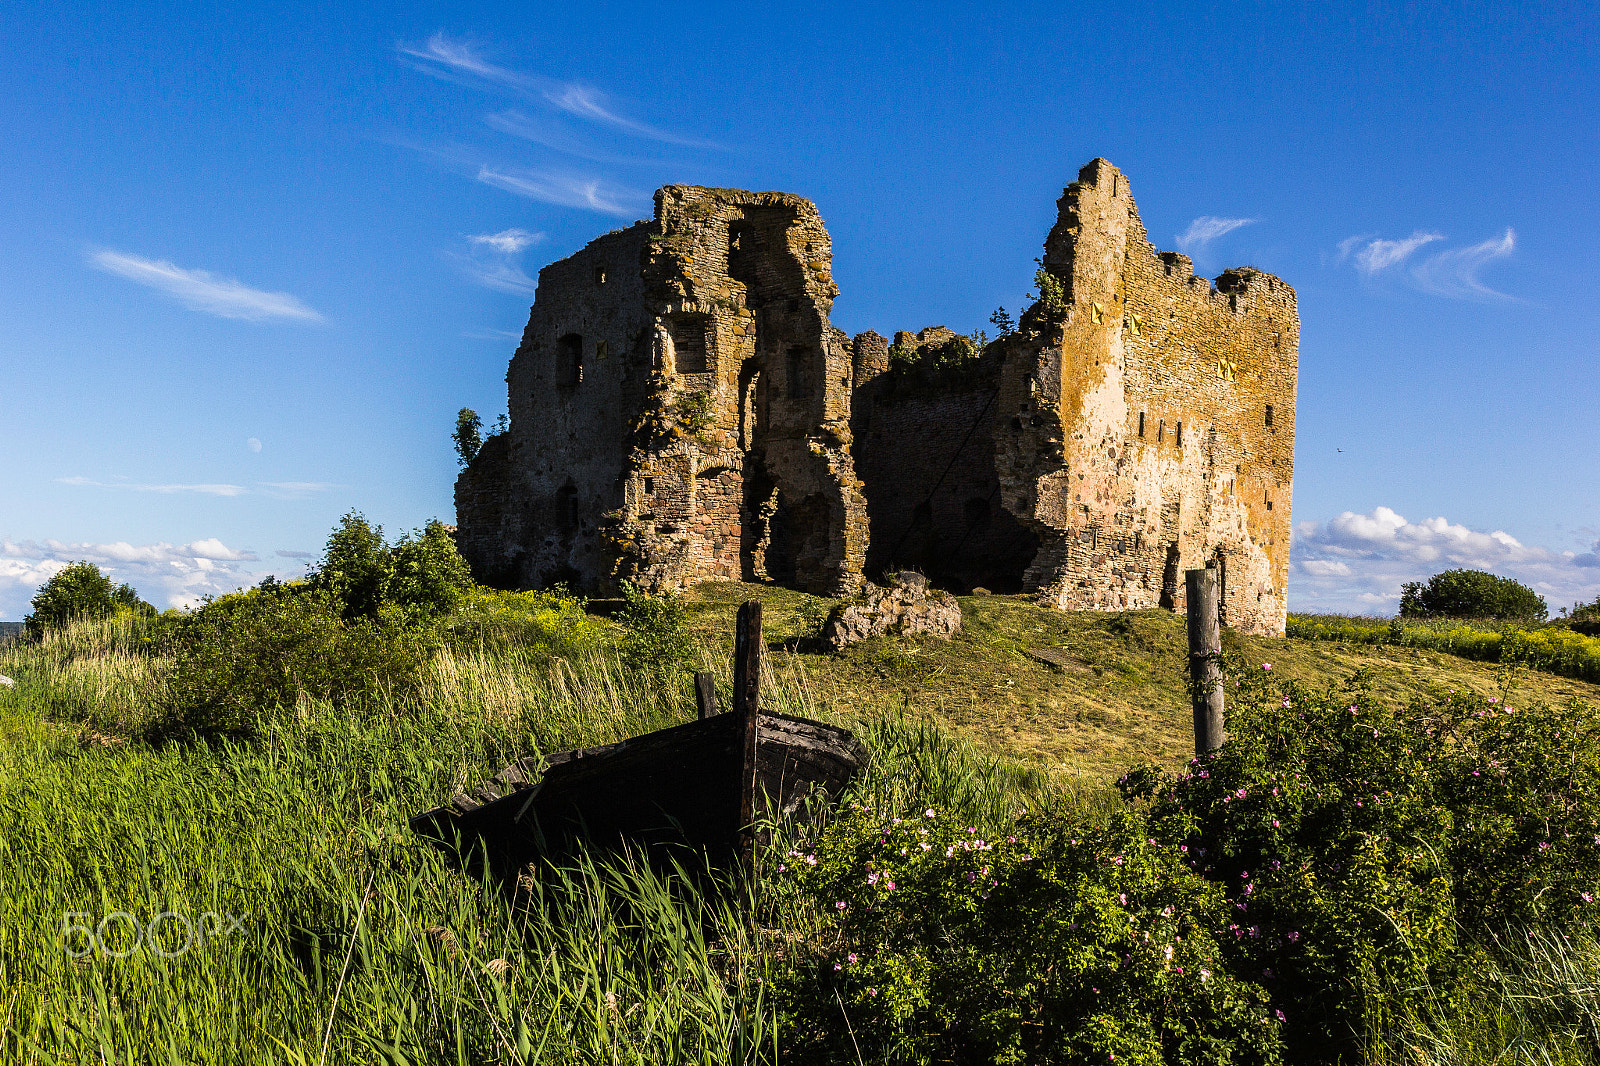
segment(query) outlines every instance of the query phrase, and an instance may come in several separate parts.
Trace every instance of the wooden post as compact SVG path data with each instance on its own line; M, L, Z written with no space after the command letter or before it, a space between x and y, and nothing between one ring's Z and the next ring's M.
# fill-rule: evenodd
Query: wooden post
M1205 568L1186 571L1187 625L1196 753L1203 755L1221 746L1224 738L1224 695L1221 669L1216 657L1220 652L1218 576L1214 563Z
M697 672L695 676L697 701L699 720L704 720L718 714L714 675L709 672Z
M747 601L739 609L737 619L733 689L733 713L739 717L741 761L738 810L740 854L747 866L753 866L756 774L762 657L762 605L756 601Z

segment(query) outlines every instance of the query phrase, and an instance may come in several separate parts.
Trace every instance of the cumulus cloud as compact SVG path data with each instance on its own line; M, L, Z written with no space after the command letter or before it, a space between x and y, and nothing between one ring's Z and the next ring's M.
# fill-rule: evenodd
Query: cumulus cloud
M1422 246L1432 242L1444 239L1444 235L1417 230L1408 238L1397 240L1387 240L1368 235L1350 237L1339 243L1340 260L1351 259L1357 270L1369 277L1403 263Z
M521 264L521 255L529 247L544 240L544 234L511 227L498 233L467 236L468 255L452 255L467 276L479 284L495 290L527 295L535 292L537 282L526 273Z
M154 260L112 250L103 250L91 254L90 261L97 268L168 294L190 309L226 318L253 321L280 319L321 323L323 317L291 294L253 289L233 279L219 277L204 270L182 268L166 260Z
M1369 513L1345 512L1326 522L1297 522L1291 548L1290 602L1292 610L1382 614L1397 611L1402 585L1445 570L1459 568L1484 570L1521 581L1545 597L1552 611L1600 595L1600 559L1589 563L1584 555L1525 545L1505 531L1480 532L1438 516L1413 523L1391 508L1379 506Z
M583 209L624 218L637 214L643 198L637 191L611 186L603 179L589 175L577 175L553 171L497 169L482 165L476 175L479 182L540 202Z
M74 561L84 560L97 565L116 582L132 584L142 598L161 608L195 606L204 596L224 594L256 583L268 572L276 572L280 579L300 575L304 565L287 565L257 570L258 556L251 551L232 548L213 537L178 545L164 542L136 545L123 541L106 543L0 540L0 619L20 619L30 612L30 600L41 585Z
M1183 234L1175 236L1178 246L1187 253L1193 250L1203 249L1209 243L1239 228L1260 221L1252 218L1226 218L1211 216L1202 216L1193 220Z
M1512 298L1487 286L1480 278L1481 271L1492 262L1510 255L1515 249L1514 231L1508 227L1503 235L1466 248L1445 251L1431 257L1413 269L1413 276L1424 290L1434 294L1454 298L1503 300Z

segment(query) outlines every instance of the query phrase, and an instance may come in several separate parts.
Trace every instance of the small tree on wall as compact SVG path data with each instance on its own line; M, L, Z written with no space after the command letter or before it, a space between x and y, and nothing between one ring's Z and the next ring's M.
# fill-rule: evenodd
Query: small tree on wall
M467 467L482 447L482 421L475 411L464 407L459 411L455 430L453 436L454 445L461 467Z

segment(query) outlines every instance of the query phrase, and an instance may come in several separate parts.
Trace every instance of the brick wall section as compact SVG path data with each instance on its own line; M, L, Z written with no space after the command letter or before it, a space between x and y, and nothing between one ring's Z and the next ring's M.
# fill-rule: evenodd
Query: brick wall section
M1182 607L1181 572L1217 558L1223 566L1226 624L1246 631L1282 634L1285 622L1299 321L1294 291L1280 280L1249 268L1227 271L1213 285L1193 275L1187 257L1153 250L1120 170L1096 159L1064 193L1042 262L1062 284L1066 304L1058 314L1036 304L1010 347L1002 378L995 456L1006 507L1040 536L1041 550L1025 578L1043 602L1066 608Z

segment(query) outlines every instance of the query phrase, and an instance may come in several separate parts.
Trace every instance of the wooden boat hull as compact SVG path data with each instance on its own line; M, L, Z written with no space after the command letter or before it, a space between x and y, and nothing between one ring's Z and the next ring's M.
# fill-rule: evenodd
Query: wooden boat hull
M688 847L703 851L719 864L736 856L752 823L793 811L811 796L836 797L866 760L866 750L850 732L809 719L763 712L756 722L753 773L746 779L748 735L743 714L720 714L612 744L520 760L471 793L458 796L448 805L423 812L410 819L413 830L433 838L463 844L479 844L494 867L512 870L539 857L564 854L579 837L602 849L624 842L649 848Z

